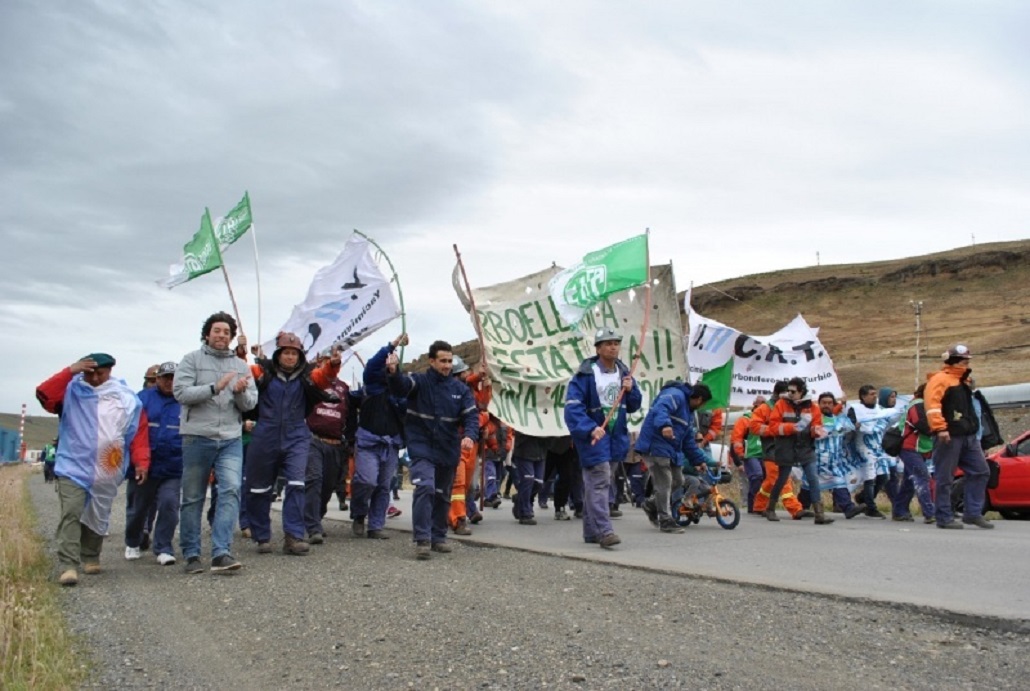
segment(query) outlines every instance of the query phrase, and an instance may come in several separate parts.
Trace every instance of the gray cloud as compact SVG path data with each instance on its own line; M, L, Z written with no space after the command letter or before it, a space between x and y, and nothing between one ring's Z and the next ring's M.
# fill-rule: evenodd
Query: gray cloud
M0 2L0 236L4 249L0 323L7 334L0 356L23 364L0 391L0 409L13 410L42 378L80 354L103 347L119 352L123 376L134 382L144 366L191 349L204 316L229 304L217 274L166 292L153 286L197 228L204 206L222 215L249 189L260 236L265 335L278 326L304 294L313 271L334 258L352 227L367 231L388 250L403 279L416 351L437 336L458 341L473 334L448 286L454 243L460 244L474 283L487 285L563 262L650 226L655 261L674 260L680 285L811 263L821 249L823 263L871 260L939 250L968 242L1010 239L1026 235L1028 52L1025 36L1030 10L1018 3L912 2L652 3L621 6L582 2L459 3L92 2ZM232 248L226 259L249 331L256 331L254 276L248 241Z

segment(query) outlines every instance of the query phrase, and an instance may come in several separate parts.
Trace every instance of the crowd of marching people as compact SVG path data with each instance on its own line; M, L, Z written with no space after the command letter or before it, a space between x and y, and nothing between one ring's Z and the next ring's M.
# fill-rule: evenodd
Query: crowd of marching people
M349 511L352 536L385 541L387 519L401 512L394 505L404 464L413 490L411 512L416 559L451 552L448 535L469 535L485 514L510 498L515 526L538 526L538 510L552 510L555 521L581 520L583 541L609 550L622 541L612 525L626 503L640 509L661 533L683 533L677 513L684 502L703 502L719 462L710 450L728 425L706 385L667 382L653 400L636 435L629 432L628 418L642 407L642 394L630 368L619 357L623 336L607 326L594 333L595 355L583 361L568 384L564 410L567 437L536 437L517 431L490 412L491 388L486 371L473 371L444 340L430 344L426 372L404 373L395 351L409 342L405 333L386 344L367 363L359 387L340 381L341 350L330 347L309 362L299 337L280 332L271 356L248 346L233 317L220 311L203 322L200 349L148 369L142 391L135 392L111 374L116 359L107 353L93 353L66 367L38 387L36 396L47 411L61 415L59 443L48 456L61 508L57 539L60 584L75 585L80 575L100 572L100 555L119 485L126 480L125 559L138 560L148 548L161 566L183 562L185 573L233 573L243 566L231 550L236 536L251 541L256 555L273 552L272 504L281 497L282 552L301 557L327 538L323 522L334 493ZM826 392L813 396L802 378L776 383L770 401L761 396L733 423L729 455L740 482L740 510L776 522L779 502L792 517L828 526L833 512L884 520L876 498L885 493L893 521L915 521L910 505L916 499L923 521L945 529L994 526L980 515L989 472L982 449L999 442L991 413L969 377L971 352L959 344L945 353L943 367L903 403L893 390L863 386L852 404ZM964 513L959 521L952 514L951 485L957 467L964 471ZM205 564L200 537L205 505L211 530L209 561Z

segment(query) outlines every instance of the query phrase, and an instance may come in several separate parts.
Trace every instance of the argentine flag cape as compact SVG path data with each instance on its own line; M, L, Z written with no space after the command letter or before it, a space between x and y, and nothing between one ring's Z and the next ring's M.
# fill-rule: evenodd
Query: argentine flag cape
M138 427L142 405L133 391L121 380L112 378L95 389L84 381L79 373L66 387L59 430L59 442L55 471L58 476L66 478L87 491L87 500L80 521L99 535L107 535L112 505L129 463L128 449Z

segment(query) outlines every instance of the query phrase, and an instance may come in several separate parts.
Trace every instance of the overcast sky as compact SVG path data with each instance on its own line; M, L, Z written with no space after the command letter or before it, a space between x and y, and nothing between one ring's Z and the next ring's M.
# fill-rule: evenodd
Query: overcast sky
M449 284L457 243L474 287L509 280L650 229L653 262L673 261L679 288L766 270L823 264L890 259L976 243L1024 238L1030 209L1030 4L1022 1L696 2L348 2L3 0L0 4L0 358L4 359L0 411L41 413L33 388L46 377L90 351L108 351L120 361L114 372L137 387L147 364L179 358L197 345L205 316L231 305L218 272L168 291L155 286L198 227L203 208L221 216L250 190L261 259L263 337L271 336L303 298L315 270L333 259L355 227L383 246L400 274L415 356L437 337L461 343L475 335ZM247 331L255 341L258 316L252 245L247 237L225 255ZM366 355L401 330L399 323L358 350Z

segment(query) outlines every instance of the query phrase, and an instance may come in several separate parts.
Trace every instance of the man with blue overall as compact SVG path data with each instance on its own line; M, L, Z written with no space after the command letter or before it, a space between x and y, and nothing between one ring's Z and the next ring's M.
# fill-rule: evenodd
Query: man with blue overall
M448 553L453 550L446 540L453 482L461 451L472 449L478 440L479 418L476 404L469 386L451 376L454 357L450 343L435 340L429 347L429 370L422 373L405 374L400 372L396 362L388 363L389 389L392 394L407 401L405 424L408 451L411 459L410 480L415 487L412 508L413 536L416 546L416 558L422 560L431 558L431 552ZM459 428L463 435L459 440Z
M271 359L259 359L252 368L258 391L258 417L246 459L247 513L253 538L258 544L258 553L272 552L270 515L273 485L280 470L286 481L282 512L285 554L298 556L307 554L309 547L305 522L305 482L311 436L306 420L318 402L337 400L335 394L327 391L338 374L341 361L340 350L334 350L329 360L317 368L307 363L301 341L295 334L281 332L276 339L276 348Z

